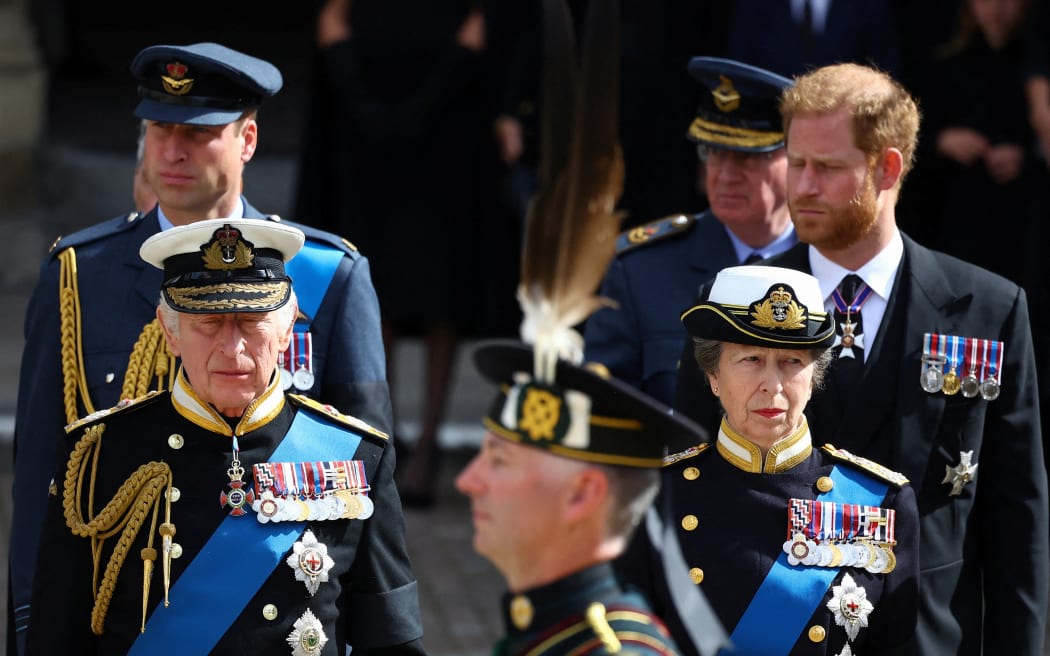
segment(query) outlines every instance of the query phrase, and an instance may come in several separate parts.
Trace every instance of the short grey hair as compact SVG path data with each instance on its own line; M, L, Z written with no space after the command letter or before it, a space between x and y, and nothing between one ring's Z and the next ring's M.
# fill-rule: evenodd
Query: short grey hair
M296 321L298 304L296 294L292 288L287 302L279 308L273 311L276 315L276 321L281 333ZM158 308L161 321L167 330L175 337L179 336L178 310L172 307L162 291L159 299Z
M693 348L694 357L700 369L705 375L705 379L710 385L710 375L717 372L722 352L722 341L693 337L694 349ZM824 382L827 370L832 360L832 353L831 348L817 348L813 349L799 349L810 354L813 362L813 386L815 390L823 389Z
M607 530L610 537L629 539L651 505L659 490L660 482L659 468L644 468L602 464L596 466L605 474L608 481L612 502L607 524Z

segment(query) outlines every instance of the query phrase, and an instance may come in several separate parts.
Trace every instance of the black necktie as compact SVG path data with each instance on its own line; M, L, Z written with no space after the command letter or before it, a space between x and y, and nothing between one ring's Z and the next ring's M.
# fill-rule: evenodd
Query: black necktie
M860 308L849 309L864 284L860 277L854 274L849 274L843 278L837 289L847 310L844 312L837 299L834 314L837 335L835 352L836 356L836 368L846 381L858 381L863 370L865 341Z
M755 263L760 261L764 259L760 253L756 252L753 252L745 258L742 263L743 265L747 265Z

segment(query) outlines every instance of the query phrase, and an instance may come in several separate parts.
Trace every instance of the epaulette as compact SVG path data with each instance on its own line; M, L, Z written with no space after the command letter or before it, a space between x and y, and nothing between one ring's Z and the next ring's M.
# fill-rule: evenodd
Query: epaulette
M308 240L326 245L339 250L348 255L355 257L359 255L359 251L355 244L346 239L332 233L315 228L311 226L296 222L284 220L278 215L275 214L265 215L265 219L276 222L282 222L302 230Z
M855 455L843 449L836 449L832 444L824 444L822 450L837 461L850 464L868 473L885 482L901 487L909 483L908 479L902 474L866 458Z
M640 226L632 228L620 234L617 240L616 249L617 256L646 244L651 243L672 236L684 234L696 223L695 217L683 214L677 214L665 217Z
M65 426L65 432L68 434L84 426L95 422L101 419L127 410L131 408L141 407L155 400L164 394L164 392L153 390L142 396L132 399L123 399L116 405L110 408L99 410L75 421Z
M385 441L389 440L389 436L385 433L355 417L343 414L331 405L321 403L306 396L295 394L286 395L297 405L321 414L330 419L353 429L357 432L361 432Z
M141 221L147 215L139 212L132 212L98 223L77 231L67 236L59 236L51 245L49 249L49 255L54 256L59 252L71 247L77 247L127 230Z
M663 466L666 467L687 459L695 457L703 453L709 449L711 445L708 443L701 443L683 451L668 455L664 457Z

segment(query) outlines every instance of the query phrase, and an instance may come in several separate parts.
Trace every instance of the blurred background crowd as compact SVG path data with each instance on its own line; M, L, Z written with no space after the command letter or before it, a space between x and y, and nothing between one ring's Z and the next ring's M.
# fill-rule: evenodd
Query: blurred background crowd
M287 199L262 208L346 236L369 257L383 315L388 359L402 337L421 338L425 348L425 381L390 381L424 387L417 434L404 436L425 458L409 458L401 485L406 504L431 502L438 438L461 339L515 333L520 319L514 295L522 228L536 173L538 135L543 126L538 89L542 32L538 0L328 0L324 2L235 4L185 0L174 5L74 0L1 0L0 53L10 63L31 68L40 82L25 94L5 90L4 112L30 112L39 103L38 120L27 120L32 139L13 148L7 134L3 191L8 206L51 202L77 181L38 174L56 147L132 155L137 131L127 67L134 53L147 44L215 41L275 62L285 75L285 89L259 115L266 135L260 152L296 161ZM703 89L685 72L689 58L700 55L731 57L789 76L838 60L872 63L896 76L920 101L924 117L919 155L897 212L900 227L919 242L983 266L1024 286L1029 294L1036 345L1044 362L1048 293L1040 282L1050 200L1050 6L1039 0L622 0L621 137L626 165L624 229L674 213L697 213L706 207L695 146L684 137ZM106 218L85 213L66 219L65 232ZM588 0L567 0L575 16L582 17ZM129 177L126 210L133 210Z

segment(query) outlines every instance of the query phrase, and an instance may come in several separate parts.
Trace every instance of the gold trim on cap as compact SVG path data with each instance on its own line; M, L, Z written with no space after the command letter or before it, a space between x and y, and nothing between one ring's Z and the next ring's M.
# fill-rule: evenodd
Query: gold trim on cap
M729 126L707 120L701 117L696 117L688 129L688 136L696 140L740 147L768 147L777 145L784 141L784 133L780 131L765 131Z
M236 311L270 306L281 302L287 294L287 282L245 284L225 283L196 287L170 287L165 289L165 293L178 307L190 310L221 310ZM215 294L230 294L239 293L262 294L262 296L253 296L250 301L234 299L197 300L197 296Z

